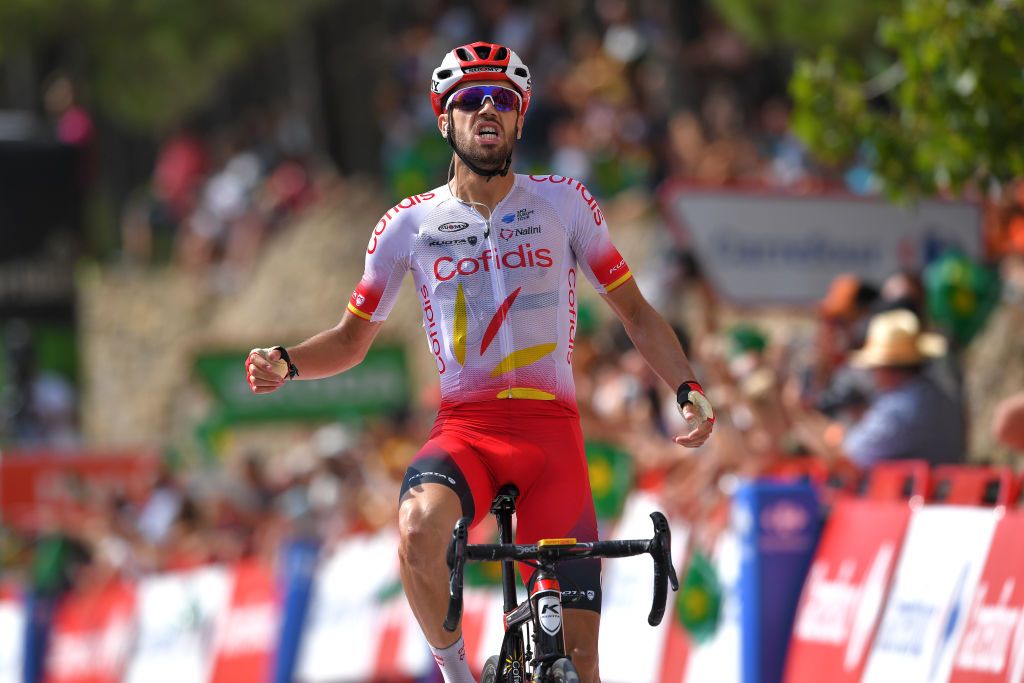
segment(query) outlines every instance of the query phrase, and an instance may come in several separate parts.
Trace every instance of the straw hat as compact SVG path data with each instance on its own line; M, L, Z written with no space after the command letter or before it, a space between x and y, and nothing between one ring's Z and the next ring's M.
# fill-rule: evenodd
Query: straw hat
M863 367L894 367L919 365L928 359L944 355L946 351L946 341L941 335L921 332L919 320L916 315L908 310L899 309L876 314L871 318L864 347L853 354L851 360L853 364Z

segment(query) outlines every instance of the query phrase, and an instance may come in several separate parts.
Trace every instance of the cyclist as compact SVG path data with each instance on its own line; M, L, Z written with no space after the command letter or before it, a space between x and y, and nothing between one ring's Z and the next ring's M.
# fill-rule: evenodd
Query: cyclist
M433 73L430 96L440 134L454 150L447 184L404 200L385 213L370 234L364 273L339 324L291 348L253 349L245 363L252 392L274 392L289 378L314 379L339 373L360 363L388 314L407 271L412 271L429 346L440 375L442 404L428 441L411 462L402 485L399 508L401 576L408 599L447 683L472 681L461 634L442 630L447 604L446 546L454 523L463 515L479 522L500 484L515 483L521 492L517 513L517 542L528 543L547 537L574 537L584 542L598 539L571 370L577 315L577 286L587 278L622 321L633 342L657 374L674 390L692 430L673 439L684 447L700 447L712 432L713 413L672 329L642 296L626 263L611 242L604 216L594 196L576 179L554 175L526 176L510 173L514 144L521 137L532 94L529 69L510 48L478 41L452 50ZM597 650L601 597L599 560L563 563L559 579L583 598L565 612L566 647L584 682L599 680ZM285 361L288 372L279 377L272 362Z

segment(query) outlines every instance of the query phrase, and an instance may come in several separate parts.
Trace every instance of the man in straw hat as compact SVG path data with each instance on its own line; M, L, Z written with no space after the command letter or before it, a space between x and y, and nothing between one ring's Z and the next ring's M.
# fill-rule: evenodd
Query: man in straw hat
M961 462L966 451L964 418L961 406L936 386L924 373L925 364L931 359L944 355L947 346L942 336L921 332L918 317L904 308L876 314L870 321L865 346L851 357L853 364L869 369L878 392L862 419L851 428L843 440L843 448L848 456L862 466L869 466L881 460L904 459L923 459L933 464Z

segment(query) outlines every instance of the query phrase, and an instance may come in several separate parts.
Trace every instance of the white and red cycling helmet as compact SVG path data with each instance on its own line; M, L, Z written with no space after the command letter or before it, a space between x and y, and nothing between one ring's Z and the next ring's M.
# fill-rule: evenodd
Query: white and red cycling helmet
M483 40L458 47L446 54L440 66L433 71L431 82L431 103L435 114L439 116L443 113L446 99L460 84L471 81L496 80L506 80L517 90L522 98L521 114L525 115L530 102L531 90L531 81L529 69L512 49Z

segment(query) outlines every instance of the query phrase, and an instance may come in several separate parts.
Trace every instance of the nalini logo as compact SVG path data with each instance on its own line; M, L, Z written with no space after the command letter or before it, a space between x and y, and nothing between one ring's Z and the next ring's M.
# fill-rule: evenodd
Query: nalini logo
M502 216L502 222L506 224L512 224L516 219L516 214L512 213L509 213Z
M540 226L531 226L524 228L503 228L500 233L500 235L503 239L507 240L515 236L517 237L533 235L543 232Z

